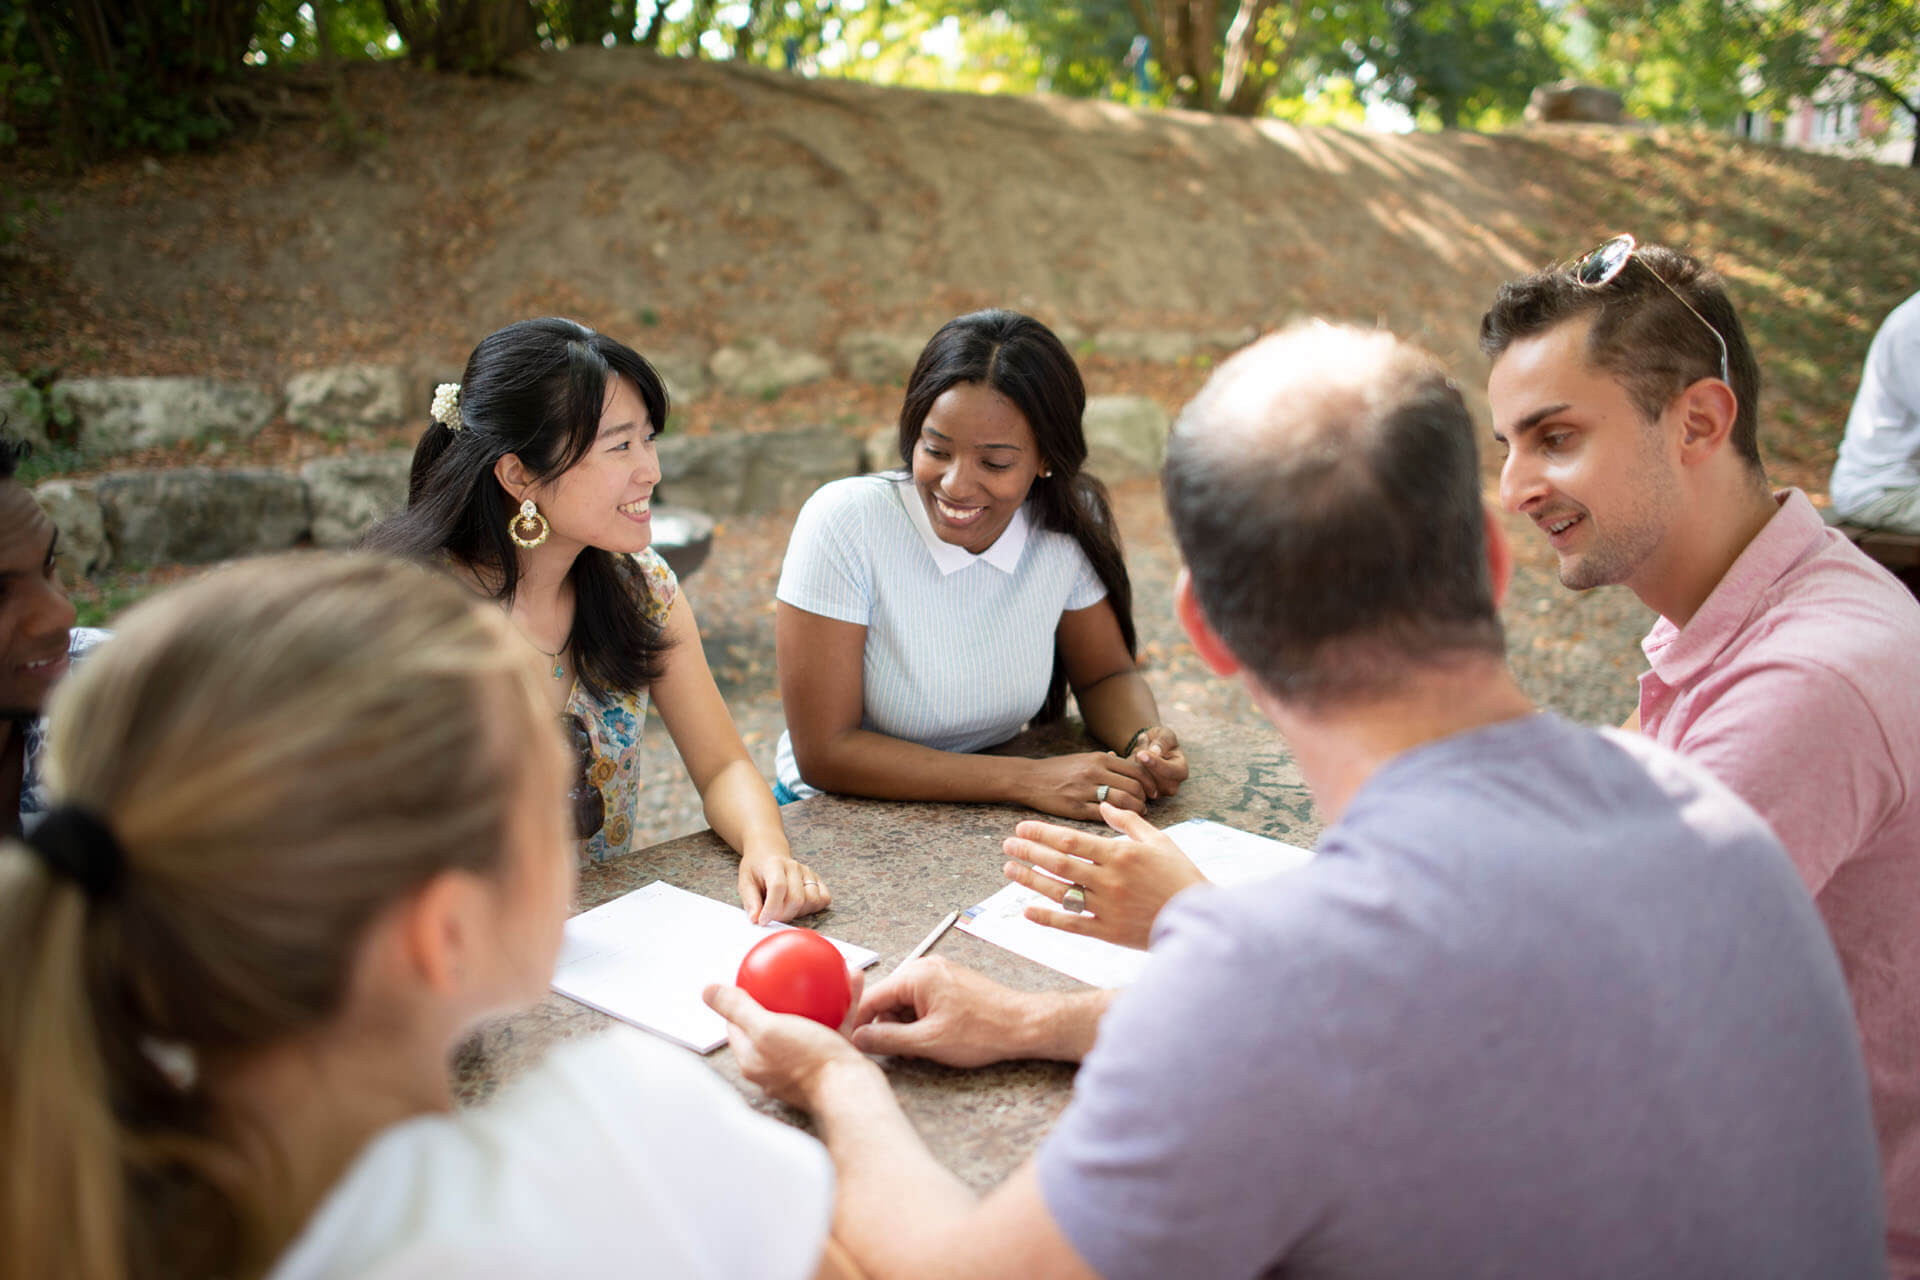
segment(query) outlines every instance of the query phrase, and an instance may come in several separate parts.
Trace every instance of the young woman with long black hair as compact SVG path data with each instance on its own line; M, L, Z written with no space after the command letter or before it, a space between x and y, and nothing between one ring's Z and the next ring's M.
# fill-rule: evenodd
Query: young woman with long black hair
M585 841L584 856L594 861L628 853L637 803L639 741L650 695L700 793L709 825L741 855L740 898L755 919L788 919L825 908L830 897L815 872L793 859L773 799L746 750L704 657L691 606L664 560L650 549L650 499L660 474L654 441L668 421L668 398L657 372L631 348L567 319L548 318L515 323L485 338L471 354L461 384L443 384L413 462L407 507L368 534L368 547L440 563L505 611L545 674L554 710L584 723L592 746L586 780L602 794L605 821Z
M1060 816L1098 819L1103 801L1134 811L1176 790L1187 774L1186 758L1136 666L1130 585L1105 488L1085 471L1084 387L1074 362L1056 336L1036 320L1010 311L988 310L959 317L941 328L924 349L910 378L898 427L903 472L830 482L810 498L796 522L777 594L778 661L788 730L777 765L783 798L821 790L896 799L1008 802ZM975 753L1017 735L1026 723L1060 718L1070 688L1091 735L1108 749L1034 760Z

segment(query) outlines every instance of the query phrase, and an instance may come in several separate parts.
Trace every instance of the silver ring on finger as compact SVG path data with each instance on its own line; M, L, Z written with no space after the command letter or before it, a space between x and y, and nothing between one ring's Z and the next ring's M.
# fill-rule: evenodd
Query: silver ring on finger
M808 887L817 888L821 887L820 882L816 880L803 880L803 887Z
M1094 792L1096 804L1106 803L1110 788L1109 784L1101 784L1096 787Z
M1061 900L1061 905L1068 913L1079 914L1085 912L1085 892L1082 886L1072 885L1065 892Z

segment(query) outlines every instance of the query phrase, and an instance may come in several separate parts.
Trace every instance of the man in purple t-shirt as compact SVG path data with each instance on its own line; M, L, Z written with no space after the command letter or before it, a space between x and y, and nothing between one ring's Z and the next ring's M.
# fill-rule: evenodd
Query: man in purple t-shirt
M1864 1046L1888 1200L1888 1250L1896 1277L1920 1277L1920 874L1920 604L1888 573L1824 523L1801 491L1771 491L1757 447L1758 368L1736 312L1717 278L1692 256L1619 238L1570 267L1551 269L1504 285L1482 322L1481 345L1494 360L1488 385L1496 435L1508 449L1500 489L1505 506L1532 519L1557 554L1562 583L1576 589L1621 583L1661 616L1642 644L1649 662L1631 726L1707 769L1764 817L1787 849L1828 928L1846 974Z
M1870 1277L1882 1275L1880 1189L1858 1043L1833 950L1783 851L1756 815L1703 771L1638 736L1585 730L1534 710L1508 673L1496 608L1511 562L1480 497L1471 421L1456 389L1433 360L1382 333L1310 325L1265 340L1227 362L1183 414L1168 448L1166 499L1186 564L1176 608L1200 655L1221 675L1238 679L1287 741L1328 825L1313 863L1253 886L1187 888L1159 913L1143 978L1125 992L1016 993L939 960L908 964L861 1000L851 1042L807 1020L767 1013L737 988L710 987L746 1076L814 1114L840 1174L835 1234L875 1277L1457 1276ZM979 1201L923 1147L864 1050L967 1064L1037 1056L1082 1061L1073 1101L1034 1159Z

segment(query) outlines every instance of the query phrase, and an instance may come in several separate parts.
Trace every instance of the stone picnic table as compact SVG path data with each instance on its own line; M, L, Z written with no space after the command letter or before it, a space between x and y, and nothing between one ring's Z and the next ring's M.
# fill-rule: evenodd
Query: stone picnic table
M1031 811L1008 806L887 802L823 795L786 806L782 815L795 857L819 872L833 895L832 906L803 923L881 954L868 979L885 975L950 911L979 903L1003 887L1001 842ZM902 1107L941 1162L979 1191L997 1184L1036 1149L1070 1097L1074 1067L1060 1063L1016 1062L967 1071L898 1058L887 1069ZM1321 829L1305 785L1277 734L1230 725L1174 722L1189 757L1191 776L1178 795L1149 806L1148 816L1158 827L1202 817L1309 848ZM482 1102L533 1064L557 1042L601 1030L613 1019L551 992L538 1006L489 1025L460 1048L454 1063L456 1093L463 1103ZM737 857L709 829L582 869L575 909L586 910L656 880L736 904ZM933 951L1007 985L1026 990L1067 990L1082 985L1073 979L955 929L942 936ZM704 1059L761 1111L804 1128L806 1118L744 1083L730 1050L724 1046ZM1012 754L1041 755L1093 748L1072 730L1058 727L1026 733L1002 750Z

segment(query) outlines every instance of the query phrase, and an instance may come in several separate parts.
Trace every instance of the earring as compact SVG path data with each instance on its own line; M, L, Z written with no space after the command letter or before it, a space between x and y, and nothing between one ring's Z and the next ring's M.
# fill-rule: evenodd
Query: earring
M539 511L531 498L525 498L521 504L518 514L510 519L508 528L511 539L517 546L526 549L536 548L546 542L550 531L548 522Z

